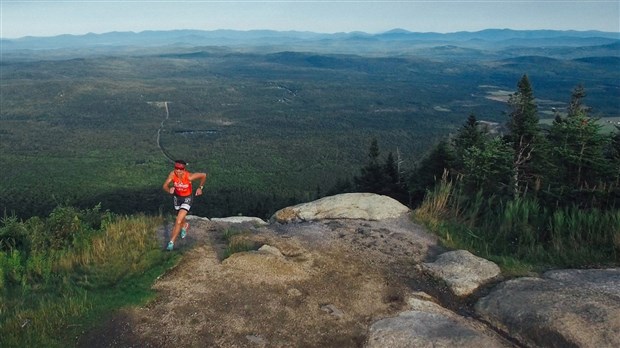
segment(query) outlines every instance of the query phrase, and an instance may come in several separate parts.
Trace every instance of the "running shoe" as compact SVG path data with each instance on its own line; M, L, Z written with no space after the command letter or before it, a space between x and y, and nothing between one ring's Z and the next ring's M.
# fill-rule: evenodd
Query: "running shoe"
M174 242L170 241L168 244L166 249L169 251L172 251L174 247Z
M184 227L181 230L181 238L183 239L185 238L187 234L187 230L189 227L189 223L186 223Z

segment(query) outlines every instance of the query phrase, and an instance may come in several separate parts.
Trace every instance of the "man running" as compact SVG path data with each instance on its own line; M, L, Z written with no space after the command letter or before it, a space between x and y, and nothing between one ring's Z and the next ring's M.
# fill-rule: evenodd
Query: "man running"
M202 195L205 182L207 177L207 173L191 173L186 170L187 163L182 160L176 160L174 166L174 170L168 176L162 187L165 191L173 196L174 207L177 212L177 216L175 221L170 240L167 246L167 251L172 251L176 240L180 232L181 238L185 238L189 225L186 220L186 216L191 208L193 197L192 181L200 180L200 184L194 195L198 196Z

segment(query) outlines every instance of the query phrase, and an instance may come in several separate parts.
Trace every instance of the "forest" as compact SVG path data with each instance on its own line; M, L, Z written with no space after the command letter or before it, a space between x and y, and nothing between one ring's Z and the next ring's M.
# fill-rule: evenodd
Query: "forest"
M118 213L168 213L171 203L159 187L172 167L164 154L190 162L189 170L209 172L205 196L199 199L193 213L210 217L240 214L268 218L274 211L289 204L316 199L355 176L366 163L368 147L375 138L383 150L398 155L401 171L412 171L435 144L458 130L470 114L503 130L506 124L507 101L520 77L527 72L534 90L541 123L552 121L556 112L565 113L572 88L582 83L588 94L587 103L605 128L618 117L620 72L612 64L580 59L544 60L535 57L481 62L440 60L408 55L386 57L285 51L259 54L205 47L147 54L89 55L78 57L33 60L7 54L2 62L0 148L3 179L0 185L0 210L16 217L47 216L58 204L89 208L101 203L102 207Z
M358 38L339 52L333 42L301 43L288 47L169 46L141 48L134 46L4 50L0 62L0 254L0 346L64 347L110 312L122 306L143 305L154 297L150 284L180 259L183 252L167 253L153 235L158 226L171 222L172 202L161 186L172 167L171 159L184 159L190 171L209 173L203 196L197 197L190 213L207 218L240 215L268 218L279 208L343 192L372 192L390 196L412 208L412 218L438 236L446 248L465 249L497 263L507 277L562 267L616 267L620 261L620 45L611 38L580 38L581 46L563 36L543 40L544 46L516 46L508 39L496 50L481 51L497 43L469 39L466 45L389 43Z

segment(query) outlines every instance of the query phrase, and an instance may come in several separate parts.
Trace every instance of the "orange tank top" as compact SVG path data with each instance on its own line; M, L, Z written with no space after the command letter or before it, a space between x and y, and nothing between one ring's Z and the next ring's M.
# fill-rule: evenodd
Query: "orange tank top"
M190 180L189 179L189 172L185 171L182 177L179 178L177 175L173 175L173 181L176 195L184 197L189 196L192 194L192 184Z

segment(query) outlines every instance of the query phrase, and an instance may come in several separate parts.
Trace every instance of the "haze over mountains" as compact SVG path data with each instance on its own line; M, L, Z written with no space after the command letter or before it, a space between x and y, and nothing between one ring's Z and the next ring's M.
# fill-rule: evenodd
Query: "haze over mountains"
M328 34L294 31L253 30L249 31L223 30L205 31L197 30L148 31L138 32L111 32L102 34L64 35L49 37L25 37L17 39L1 39L0 43L5 54L23 50L51 50L66 49L73 50L88 49L91 53L142 48L162 48L177 49L185 47L210 46L222 46L264 51L301 50L321 52L382 55L407 54L413 53L431 56L449 54L456 58L463 56L494 59L528 55L543 55L549 57L580 58L594 56L605 56L620 57L620 33L595 31L521 30L499 29L490 29L474 32L435 33L431 32L423 33L395 29L387 32L376 34L357 32Z

